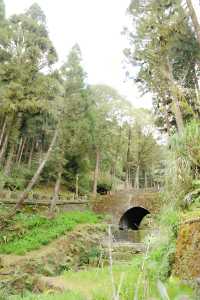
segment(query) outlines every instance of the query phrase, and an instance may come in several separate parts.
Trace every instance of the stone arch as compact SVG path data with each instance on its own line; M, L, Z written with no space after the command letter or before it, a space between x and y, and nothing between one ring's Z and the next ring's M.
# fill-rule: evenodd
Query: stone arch
M139 226L143 218L148 214L150 214L150 212L146 209L142 207L138 206L130 208L129 209L125 211L125 212L121 217L119 223L119 229L122 230L127 229L138 230L139 228Z

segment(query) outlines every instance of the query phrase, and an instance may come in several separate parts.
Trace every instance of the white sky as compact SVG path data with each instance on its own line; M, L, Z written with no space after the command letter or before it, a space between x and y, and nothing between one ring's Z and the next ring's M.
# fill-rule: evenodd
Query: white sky
M125 37L121 35L122 28L127 22L128 17L125 14L126 8L128 7L130 0L39 0L5 0L7 15L22 12L29 7L32 3L37 2L41 7L45 13L50 36L56 48L61 62L65 60L72 46L76 43L80 44L85 69L88 75L88 80L90 84L97 84L102 83L110 85L116 89L136 106L140 106L151 107L151 97L147 96L141 97L135 85L132 81L125 82L125 73L122 62L123 58L123 49L127 46L127 41Z
M90 84L97 84L102 83L110 85L117 89L121 94L126 96L135 106L151 107L151 97L148 95L141 97L135 84L131 81L125 82L125 73L122 62L123 58L123 50L127 44L126 37L122 36L121 33L123 26L127 24L128 17L126 16L125 12L131 0L40 0L5 0L7 15L24 12L32 3L37 2L43 10L47 18L47 23L50 35L62 63L66 59L70 49L77 42L80 46L84 62L85 69L88 74L88 80ZM197 4L199 0L193 0Z

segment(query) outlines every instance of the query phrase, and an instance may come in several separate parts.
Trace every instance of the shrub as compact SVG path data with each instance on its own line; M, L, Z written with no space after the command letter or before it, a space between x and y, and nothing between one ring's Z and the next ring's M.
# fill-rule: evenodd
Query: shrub
M26 167L22 166L15 166L12 170L12 172L10 176L6 176L2 170L0 173L0 188L5 188L13 191L14 190L20 190L24 189L31 178L32 178L34 171L33 169L29 169Z
M163 208L159 215L157 219L157 225L159 229L153 236L151 239L151 249L147 263L147 268L150 275L155 281L159 279L161 280L165 280L171 275L171 271L174 260L175 253L176 247L176 241L180 220L180 212L171 205L163 207Z

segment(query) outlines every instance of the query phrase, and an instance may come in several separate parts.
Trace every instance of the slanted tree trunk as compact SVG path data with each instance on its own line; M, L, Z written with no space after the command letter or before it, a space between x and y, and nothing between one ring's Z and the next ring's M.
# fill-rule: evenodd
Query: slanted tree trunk
M0 147L2 144L3 140L6 127L7 120L5 119L7 118L5 118L1 132L0 139Z
M169 61L167 58L167 61L165 65L165 69L164 74L166 78L166 79L169 83L170 87L169 90L172 98L174 111L177 127L179 134L182 133L184 126L183 118L180 106L180 102L181 98L184 98L184 95L181 89L176 82L173 76L173 74L171 66Z
M2 162L4 158L4 155L7 151L7 147L8 147L11 134L11 130L14 125L15 120L14 117L12 117L7 127L6 134L4 138L3 144L1 149L0 156L0 161ZM13 140L13 144L14 146L14 142Z
M169 63L168 62L168 66L169 74L170 83L172 86L172 90L171 95L172 93L172 98L174 106L174 110L177 126L177 127L179 134L183 131L184 125L183 118L180 106L180 98L182 98L184 97L183 93L180 89L180 88L175 81L173 75L171 67Z
M93 196L95 197L97 193L97 189L98 179L99 171L100 155L99 149L96 149L96 161L94 173L93 182Z
M192 2L192 0L186 0L187 5L189 10L190 18L191 16L192 21L196 34L199 45L200 45L200 24L199 24L197 16L194 8Z
M164 115L167 128L167 133L169 137L170 135L170 123L167 110L166 106L164 106Z
M0 162L2 162L4 157L5 152L6 152L8 141L8 134L7 134L4 139L0 154Z
M24 138L24 140L22 144L19 156L18 161L19 166L21 162L21 161L25 146L26 142L26 138Z
M60 184L61 182L62 172L59 172L58 175L55 186L54 191L54 195L51 201L50 210L51 214L55 209L56 205L59 199Z
M46 153L37 170L24 192L21 194L18 200L18 203L16 204L15 211L19 209L28 196L29 193L33 187L36 183L45 165L49 158L53 148L56 142L56 141L58 134L58 128L55 132L50 145L47 152Z

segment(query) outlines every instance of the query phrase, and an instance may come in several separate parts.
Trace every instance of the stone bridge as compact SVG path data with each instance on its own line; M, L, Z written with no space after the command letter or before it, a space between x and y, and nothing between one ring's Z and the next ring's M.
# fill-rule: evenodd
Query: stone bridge
M112 223L119 226L120 229L129 228L136 230L138 229L140 224L142 220L148 213L153 215L159 211L160 207L159 195L159 191L154 189L140 189L134 190L123 191L119 191L110 195L103 196L98 200L95 203L93 207L94 211L100 213L104 213L110 215L112 219Z

